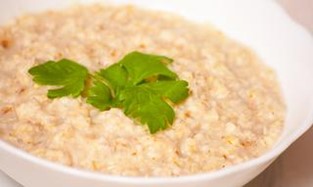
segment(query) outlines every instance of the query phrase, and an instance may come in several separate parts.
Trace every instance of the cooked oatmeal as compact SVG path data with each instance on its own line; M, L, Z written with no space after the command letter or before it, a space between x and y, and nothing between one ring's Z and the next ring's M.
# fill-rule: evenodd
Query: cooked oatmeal
M169 13L142 10L131 6L107 6L94 5L76 7L61 11L51 11L39 14L23 16L0 29L0 138L36 156L73 167L101 172L107 174L133 176L178 176L211 171L243 162L259 156L271 148L281 133L285 112L285 108L274 71L262 64L252 51L226 37L220 32L208 26L195 24ZM34 84L31 77L27 72L29 68L49 60L58 60L64 58L73 59L87 67L92 72L116 62L126 54L134 50L167 56L176 60L169 67L183 79L189 82L191 95L186 101L175 107L176 119L172 127L153 135L149 133L147 127L136 124L118 109L101 112L85 102L83 98L74 99L69 97L51 100L46 97L47 88Z

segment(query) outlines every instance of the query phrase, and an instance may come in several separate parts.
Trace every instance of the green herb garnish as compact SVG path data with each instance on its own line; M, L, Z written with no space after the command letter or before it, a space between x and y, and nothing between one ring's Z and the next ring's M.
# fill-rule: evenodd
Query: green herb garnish
M167 68L168 64L172 63L172 59L162 56L153 55L136 52L132 52L116 63L91 75L85 67L71 60L64 59L57 62L50 61L32 68L28 71L33 77L33 81L41 85L57 86L60 88L49 90L47 96L52 99L60 97L69 96L76 97L81 96L86 97L86 102L92 105L102 111L108 110L111 108L119 108L123 110L126 115L138 121L142 124L147 124L150 132L152 134L165 129L172 125L175 117L175 113L172 106L186 99L189 94L188 85L187 81L179 80L177 74Z
M50 98L54 98L66 96L70 95L74 97L79 96L85 87L85 81L88 75L88 69L83 66L73 61L65 59L63 59L57 62L51 61L47 62L38 66L34 67L29 70L29 73L34 76L33 81L40 85L63 86L63 87L57 89L49 90L47 96Z

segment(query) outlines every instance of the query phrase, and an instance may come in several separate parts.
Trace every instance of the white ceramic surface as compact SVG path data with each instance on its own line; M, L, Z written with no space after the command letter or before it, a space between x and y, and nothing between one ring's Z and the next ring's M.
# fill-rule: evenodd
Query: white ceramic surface
M4 173L0 171L0 186L3 187L23 187L15 181L9 177Z
M163 0L146 1L142 0L115 0L116 3L130 2L148 8L166 10L178 13L190 19L202 22L210 22L233 38L253 48L265 62L277 71L288 107L286 125L282 137L272 150L258 158L238 165L214 172L177 178L137 178L110 176L73 169L36 158L5 143L0 140L0 168L14 179L27 187L86 187L90 186L95 187L162 187L201 187L216 186L220 187L239 186L243 185L265 169L273 160L310 127L313 122L313 39L306 31L296 24L284 13L280 7L271 1L264 0L260 1L242 0L231 1L227 0L173 0L169 1ZM9 19L26 11L34 11L62 7L69 4L75 4L79 2L89 2L93 0L29 0L26 5L25 0L0 0L0 22L5 22Z

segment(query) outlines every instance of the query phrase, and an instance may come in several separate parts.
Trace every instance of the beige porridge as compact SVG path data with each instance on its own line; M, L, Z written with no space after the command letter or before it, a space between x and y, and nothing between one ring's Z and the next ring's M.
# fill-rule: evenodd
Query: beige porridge
M274 144L281 132L285 113L285 107L274 72L259 61L255 54L245 47L227 38L220 32L210 27L192 23L169 13L147 11L128 6L118 7L94 5L77 7L61 11L53 11L21 17L0 29L0 138L36 156L73 167L117 175L136 176L179 176L215 170L246 161L265 153ZM168 56L176 60L170 66L181 78L189 82L189 87L192 93L186 101L175 107L176 119L172 127L153 135L148 132L147 127L135 124L118 109L102 112L88 104L81 98L74 99L69 97L51 100L46 97L47 87L36 86L27 72L32 66L48 60L58 60L62 58L68 58L76 60L92 71L105 67L117 61L126 54L134 50Z

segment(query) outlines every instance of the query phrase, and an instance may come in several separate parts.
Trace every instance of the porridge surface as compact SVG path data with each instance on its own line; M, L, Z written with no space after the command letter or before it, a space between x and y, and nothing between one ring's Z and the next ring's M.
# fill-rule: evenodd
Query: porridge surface
M19 18L7 25L0 28L0 138L36 156L69 166L116 175L139 176L178 176L215 170L239 163L259 156L271 148L276 141L282 130L285 108L274 72L259 61L255 54L245 47L227 38L220 32L208 26L194 24L169 13L147 11L128 6L117 7L95 5L76 7L62 11L52 11L34 15L27 15ZM176 119L172 127L151 136L146 126L136 124L118 109L102 112L84 102L84 98L73 99L69 97L51 100L46 97L47 87L35 85L27 71L33 66L49 60L58 60L64 58L73 59L94 71L116 62L126 54L135 50L148 53L165 55L176 60L169 67L189 83L192 93L186 101L175 107Z

